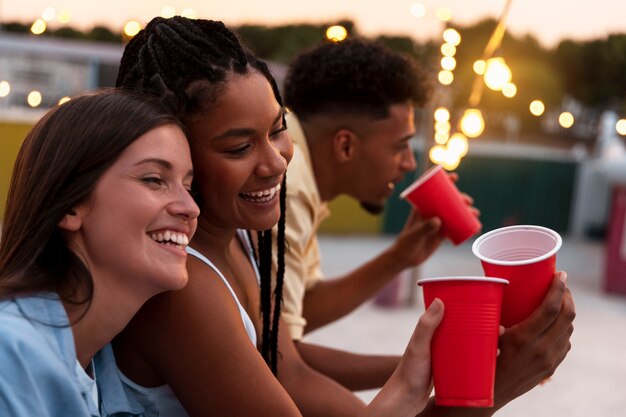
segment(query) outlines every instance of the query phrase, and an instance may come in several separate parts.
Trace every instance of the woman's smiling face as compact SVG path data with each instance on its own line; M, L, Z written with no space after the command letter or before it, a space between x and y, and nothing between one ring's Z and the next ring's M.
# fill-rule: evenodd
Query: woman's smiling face
M73 209L76 227L60 225L69 233L69 244L86 263L94 277L107 277L107 286L121 288L124 294L143 299L162 291L182 288L187 282L185 246L195 232L199 210L189 193L193 176L193 172L187 139L178 126L166 125L154 129L141 136L126 148L112 166L102 175L89 199Z
M283 119L284 110L278 103L268 80L259 71L253 70L245 75L231 75L219 93L216 103L207 111L197 116L188 124L195 177L196 189L200 192L202 201L201 214L202 220L221 228L238 228L254 230L265 230L275 226L280 216L279 195L282 181L293 152L292 144L285 130Z

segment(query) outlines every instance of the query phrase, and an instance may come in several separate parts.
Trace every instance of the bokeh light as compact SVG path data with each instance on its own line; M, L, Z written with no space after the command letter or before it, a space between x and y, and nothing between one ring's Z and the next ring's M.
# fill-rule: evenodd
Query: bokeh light
M626 119L620 119L616 124L616 130L618 133L619 134L623 136L626 136Z
M445 121L443 122L436 122L435 125L435 131L438 132L450 132L451 128L451 125L449 121Z
M46 22L42 19L37 19L32 25L30 30L32 34L39 35L43 33L44 33L47 28L47 26Z
M461 37L460 33L456 30L452 28L447 28L443 33L443 38L446 42L455 46L459 45L461 41Z
M28 94L27 98L27 102L29 106L34 108L39 106L41 104L42 100L42 96L40 92L35 90L33 90Z
M326 32L326 36L328 40L335 42L340 42L346 39L348 35L347 29L344 27L340 25L335 25L329 27Z
M10 84L8 81L4 80L0 82L0 97L5 97L9 94L11 89Z
M445 158L447 152L446 151L445 147L444 147L440 145L432 146L429 152L429 157L431 161L435 164L442 164Z
M442 69L450 71L453 71L456 67L456 60L454 57L448 56L444 56L441 60L441 65Z
M444 157L443 164L443 168L447 170L447 171L451 171L457 168L460 163L460 156L453 152L447 151Z
M485 71L486 65L485 61L481 59L474 62L473 67L474 72L479 75L484 75Z
M415 3L410 6L410 12L414 17L421 18L425 16L426 14L426 7L421 3Z
M181 16L191 19L196 19L197 17L197 13L194 9L190 8L184 8L181 13Z
M503 85L502 90L503 95L508 98L514 98L517 93L517 86L513 83L507 83Z
M436 132L434 138L436 143L443 145L445 145L447 142L449 138L449 136L448 132Z
M459 133L454 133L448 142L447 147L449 152L456 153L459 157L463 157L467 154L469 146L468 145L468 140L463 134Z
M50 22L55 19L56 13L55 9L52 7L47 7L42 14L42 19L46 21L46 22Z
M123 30L125 36L132 38L133 37L141 30L141 26L139 22L130 20L126 23Z
M61 105L71 100L72 99L68 96L65 96L61 98L58 102L59 105Z
M480 110L475 108L470 108L465 111L460 122L460 129L465 136L469 138L474 138L479 136L483 133L485 126L484 120L482 114Z
M573 126L574 122L574 116L569 112L562 112L559 116L558 120L560 125L564 128L569 128Z
M443 43L441 47L441 54L447 57L453 57L456 53L456 48L454 45L447 43Z
M440 70L438 74L438 78L439 82L443 85L450 85L454 80L454 76L452 72L447 70Z
M533 100L530 104L529 108L531 113L535 116L541 116L545 111L545 107L544 103L540 100Z
M58 15L58 21L63 24L69 23L71 21L72 15L70 11L68 10L62 10Z
M442 7L437 9L436 14L437 18L443 22L447 22L451 20L452 16L452 12L450 8L446 7Z
M175 16L176 14L176 9L172 6L166 6L162 8L161 13L161 17L166 18L170 18Z
M446 122L450 120L450 114L448 110L444 107L440 107L436 109L434 113L434 117L435 121L440 122Z
M511 81L512 75L511 71L502 57L494 57L487 60L484 76L484 80L487 87L495 91L499 91L502 90L503 86Z

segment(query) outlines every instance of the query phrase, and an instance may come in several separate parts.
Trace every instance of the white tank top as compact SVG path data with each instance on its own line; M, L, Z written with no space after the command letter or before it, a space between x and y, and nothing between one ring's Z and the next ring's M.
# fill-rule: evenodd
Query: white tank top
M174 393L168 385L164 385L157 387L144 387L134 382L124 375L118 367L118 373L126 391L130 391L145 409L144 417L188 417L188 415L176 397ZM222 273L209 259L191 247L186 248L187 253L201 260L217 273L224 283L233 297L237 305L246 331L253 345L256 349L257 335L253 324L248 314L239 301L234 291ZM245 230L238 230L237 233L239 239L247 253L250 261L254 269L258 282L260 282L260 275L254 257L251 243Z

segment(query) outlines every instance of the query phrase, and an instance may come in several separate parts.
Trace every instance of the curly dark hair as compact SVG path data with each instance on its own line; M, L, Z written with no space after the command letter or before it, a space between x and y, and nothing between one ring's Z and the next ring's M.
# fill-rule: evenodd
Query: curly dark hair
M366 115L377 118L389 117L388 106L410 101L417 105L423 105L429 94L430 89L423 72L411 58L391 50L378 42L352 38L342 42L326 42L300 54L290 65L285 81L283 90L285 103L302 121L316 114L343 114Z

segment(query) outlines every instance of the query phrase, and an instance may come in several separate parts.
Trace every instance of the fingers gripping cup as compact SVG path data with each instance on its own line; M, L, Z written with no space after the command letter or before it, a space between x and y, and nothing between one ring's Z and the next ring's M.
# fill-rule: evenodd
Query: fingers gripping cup
M432 364L436 404L445 406L492 407L493 403L499 324L503 290L508 281L497 278L473 277L449 277L447 278L428 278L417 281L423 288L423 292L425 305L430 305L435 298L440 298L445 306L444 316L432 339L431 346Z
M504 327L509 327L522 321L532 314L540 305L548 291L556 270L556 254L562 245L562 240L559 234L545 227L529 225L520 225L497 229L480 236L474 243L472 247L473 252L481 261L485 275L507 279L511 283L504 289L501 323Z
M440 165L436 165L428 170L410 186L401 193L400 197L406 199L415 206L424 218L439 217L442 222L442 233L454 243L458 245L480 231L482 226L475 214L471 211L470 207L463 199L457 187Z

